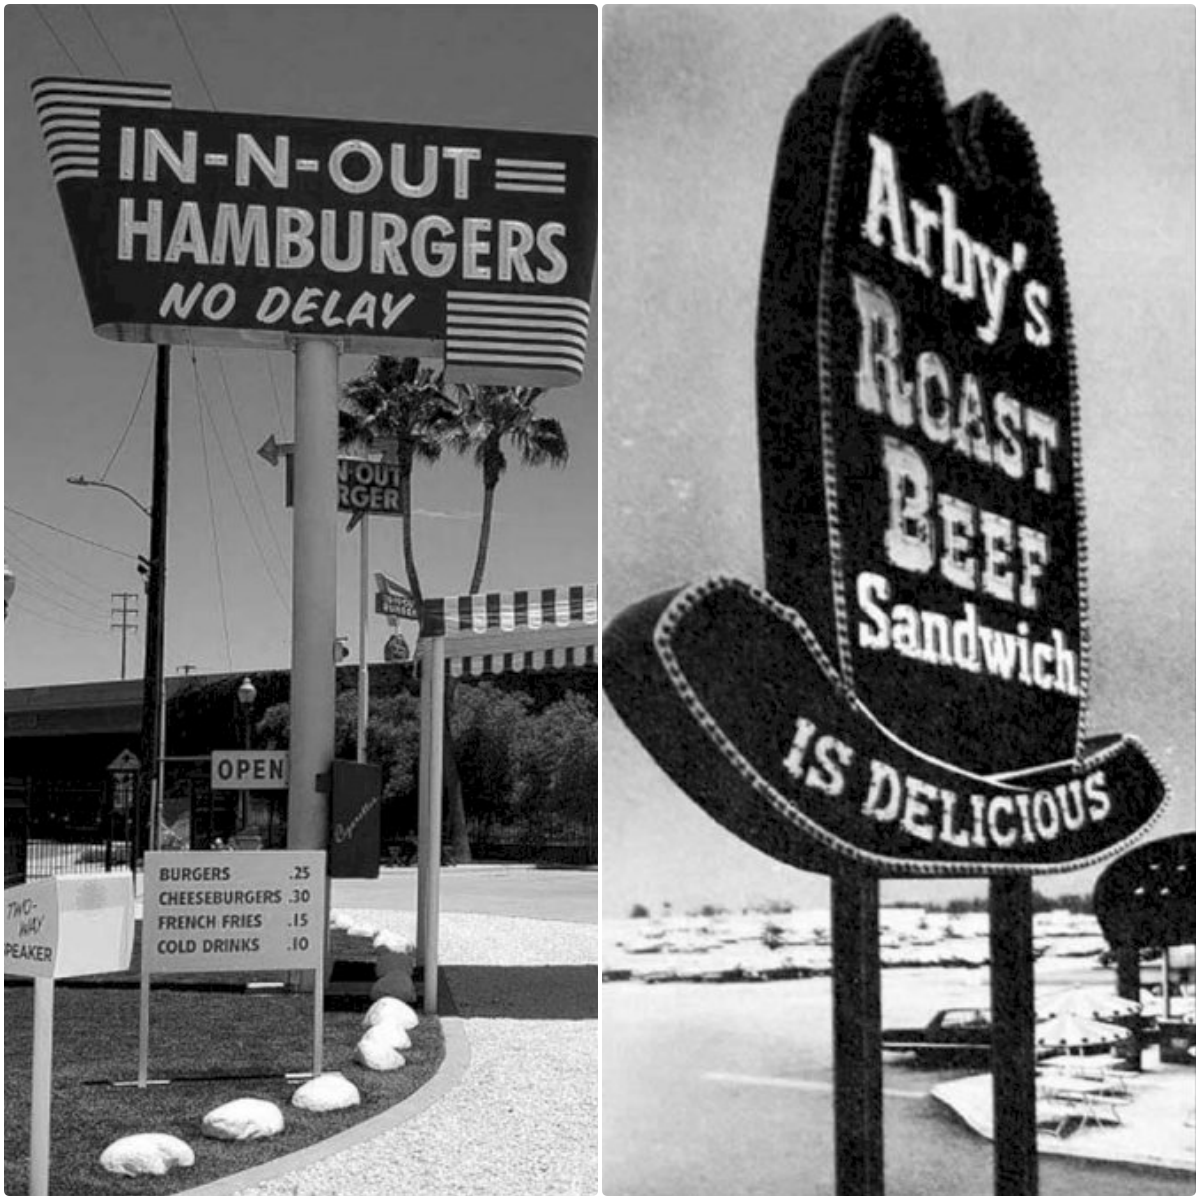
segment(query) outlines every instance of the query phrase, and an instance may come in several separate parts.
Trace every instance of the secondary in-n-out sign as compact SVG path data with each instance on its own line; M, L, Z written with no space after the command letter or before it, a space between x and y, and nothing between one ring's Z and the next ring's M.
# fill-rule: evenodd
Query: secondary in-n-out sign
M400 516L403 512L402 480L398 464L342 456L337 459L338 491L338 511L354 514L356 520L368 515ZM289 508L293 505L293 443L277 443L272 434L258 451L259 457L276 466L282 457L285 461L285 502Z
M288 755L287 751L213 751L211 761L211 778L210 785L212 789L243 789L252 790L287 789L289 780Z

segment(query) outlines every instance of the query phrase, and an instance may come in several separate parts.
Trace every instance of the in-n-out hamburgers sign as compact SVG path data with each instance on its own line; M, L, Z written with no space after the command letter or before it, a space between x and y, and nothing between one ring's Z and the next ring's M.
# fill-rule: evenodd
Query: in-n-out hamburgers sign
M993 97L983 96L949 112L936 62L909 24L892 18L822 65L789 112L777 161L761 283L758 340L760 453L768 592L723 579L647 602L613 623L606 645L606 687L637 733L690 794L741 837L796 865L830 871L847 856L884 873L1001 873L1071 869L1111 855L1140 833L1162 808L1164 786L1137 742L1123 737L1088 738L1084 729L1089 668L1078 397L1067 290L1055 216L1027 130Z
M575 382L583 371L595 243L596 143L591 137L174 110L166 85L50 78L34 83L35 101L96 332L118 340L283 346L294 335L337 337L346 351L444 355L449 377L552 386Z

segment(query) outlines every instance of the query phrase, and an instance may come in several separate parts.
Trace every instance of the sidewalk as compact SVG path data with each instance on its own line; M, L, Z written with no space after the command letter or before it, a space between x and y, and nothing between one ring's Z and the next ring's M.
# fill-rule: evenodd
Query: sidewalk
M591 1195L598 1190L598 950L596 925L490 914L442 912L441 953L444 1005L447 1060L433 1081L405 1103L363 1127L242 1176L231 1177L189 1194L227 1195ZM361 923L413 937L414 917L406 910L342 908Z
M1130 1101L1120 1106L1120 1123L1082 1127L1061 1138L1045 1132L1038 1133L1038 1149L1040 1153L1190 1171L1196 1171L1195 1145L1196 1073L1194 1067L1159 1063L1156 1047L1143 1053L1144 1071L1129 1079ZM943 1083L933 1088L933 1096L954 1111L976 1132L989 1139L993 1138L992 1076L988 1074Z

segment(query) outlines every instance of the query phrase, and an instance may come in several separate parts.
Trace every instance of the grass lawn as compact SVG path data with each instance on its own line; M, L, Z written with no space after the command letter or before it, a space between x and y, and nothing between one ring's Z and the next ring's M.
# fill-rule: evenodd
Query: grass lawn
M164 1086L114 1088L110 1081L137 1078L138 990L128 987L56 986L50 1189L52 1195L162 1195L184 1190L290 1153L380 1113L412 1094L435 1073L444 1053L438 1019L426 1016L413 1032L406 1066L395 1072L374 1073L352 1064L351 1055L359 1036L367 997L329 997L325 1017L325 1069L342 1071L359 1089L363 1101L357 1108L319 1115L290 1107L288 1100L297 1085L280 1078L284 1072L312 1070L312 995L176 988L162 983L154 986L151 1007L150 1077L177 1080ZM33 990L27 983L5 984L4 1023L5 1194L27 1194ZM166 1132L182 1138L195 1150L196 1164L161 1177L123 1178L100 1168L99 1154L113 1141L132 1132ZM274 1101L284 1113L285 1130L275 1138L242 1144L214 1141L201 1135L202 1116L217 1105L245 1095ZM214 1078L219 1075L268 1076L263 1078Z

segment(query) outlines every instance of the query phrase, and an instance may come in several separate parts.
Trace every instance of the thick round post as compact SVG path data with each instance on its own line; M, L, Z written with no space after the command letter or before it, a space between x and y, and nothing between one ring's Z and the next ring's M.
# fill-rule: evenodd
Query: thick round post
M317 778L330 772L334 749L334 652L336 617L337 409L338 347L330 341L302 340L296 346L293 554L291 714L288 849L323 849L327 846L328 798Z
M445 678L445 642L443 636L424 638L421 665L421 756L419 766L418 944L423 970L424 1010L431 1013L437 1012L437 995L439 896L441 859L443 722Z
M881 1022L881 984L878 927L878 881L849 867L833 875L831 882L832 918L836 1189L837 1195L880 1195L884 1194Z
M1035 1053L1034 1048L1035 1024L1032 883L1029 877L997 877L989 884L991 977L994 1156L995 1195L1037 1196L1038 1190Z

